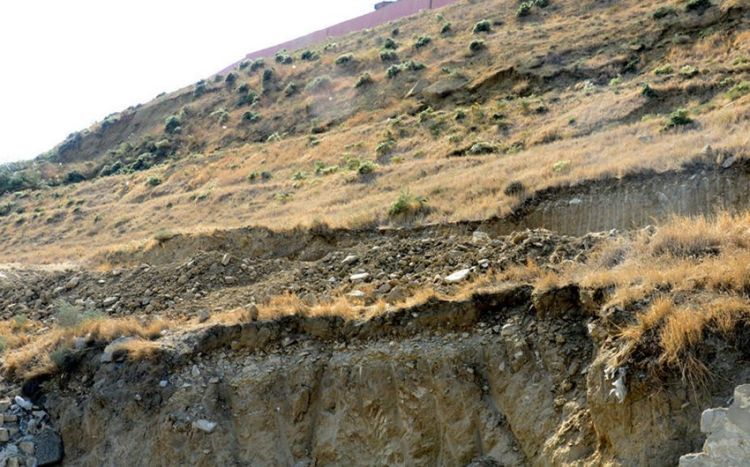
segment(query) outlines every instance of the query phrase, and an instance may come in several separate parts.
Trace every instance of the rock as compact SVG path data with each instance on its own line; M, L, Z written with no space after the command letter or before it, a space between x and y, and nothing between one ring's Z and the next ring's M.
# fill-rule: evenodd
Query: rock
M26 455L33 456L34 454L35 447L33 442L29 441L20 441L22 442L18 443L18 448L19 448L21 452L25 453Z
M191 376L194 378L199 378L201 374L200 370L197 365L193 365L191 371Z
M347 296L354 298L363 298L367 295L363 292L355 289L348 293Z
M368 273L358 273L356 274L352 274L350 277L350 281L353 282L360 282L366 280L371 275Z
M79 285L80 281L80 278L76 276L76 277L71 278L66 284L66 289L70 290L75 288Z
M476 244L486 244L491 242L491 238L490 237L487 233L483 232L477 230L473 232L472 237L472 242Z
M237 283L237 278L233 276L225 276L224 279L224 283L228 285L233 285Z
M8 429L4 428L0 428L0 442L4 443L9 441L10 437L10 435Z
M471 272L471 269L463 269L453 273L449 275L444 279L446 283L457 283L467 279Z
M248 314L248 317L251 322L257 321L259 318L259 311L257 305L253 303L250 303L252 304L247 305L246 309Z
M478 265L483 269L487 269L489 267L490 263L491 262L487 259L481 259L478 261Z
M18 406L27 411L31 411L33 408L33 404L25 399L19 396L15 396L14 401Z
M573 205L579 205L583 203L583 199L582 201L581 199L576 197L570 200L569 200L568 204L572 206Z
M193 428L210 434L216 429L217 423L204 419L200 419L193 422L192 425Z
M227 253L228 254L224 254L221 261L222 266L226 266L225 267L229 265L231 258L229 254Z
M35 455L39 466L51 465L60 462L63 456L63 444L60 435L48 426L32 438L35 448Z
M379 286L376 291L377 294L382 295L387 294L391 289L392 288L390 284L386 282Z
M102 303L104 307L109 307L113 305L119 301L119 297L115 296L111 296L106 298L105 298Z
M660 204L669 204L669 199L667 195L662 192L658 192L657 194L657 198Z
M358 257L354 255L348 255L347 257L343 259L341 263L345 265L348 265L353 264L358 261Z
M198 318L199 323L203 323L207 321L210 317L210 313L206 310L205 309L199 311L197 316Z
M742 385L735 388L733 401L729 408L709 409L705 410L702 414L700 423L701 431L708 435L702 452L681 456L678 464L682 467L726 466L747 465L750 458L750 415L750 385Z
M724 160L721 165L722 168L727 169L731 167L735 162L737 158L733 155L728 155Z

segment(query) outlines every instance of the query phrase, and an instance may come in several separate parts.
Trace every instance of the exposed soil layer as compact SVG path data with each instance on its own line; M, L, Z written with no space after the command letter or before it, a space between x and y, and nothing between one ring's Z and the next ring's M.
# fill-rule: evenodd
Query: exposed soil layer
M730 367L734 370L695 394L677 377L667 379L662 391L633 375L623 404L610 393L612 382L605 374L609 340L592 338L588 329L600 318L582 308L579 295L569 295L574 304L547 299L521 284L506 284L457 301L436 300L365 322L344 322L335 318L291 317L277 321L213 326L165 338L152 360L132 361L124 354L116 355L113 363L100 363L101 347L93 345L81 350L78 370L50 381L27 384L26 390L56 418L66 445L66 465L217 465L465 465L480 458L510 465L556 465L579 462L594 464L610 461L625 465L675 465L680 455L699 449L702 439L697 422L703 408L724 403L735 385L750 375L745 354L726 347L708 363L715 372Z

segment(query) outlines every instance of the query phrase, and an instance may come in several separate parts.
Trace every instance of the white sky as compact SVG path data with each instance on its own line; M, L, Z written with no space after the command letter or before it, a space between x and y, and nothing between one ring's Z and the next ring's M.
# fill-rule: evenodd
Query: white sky
M0 0L0 162L29 159L52 148L70 133L84 128L110 114L151 99L161 92L172 91L215 73L249 53L371 11L376 0L295 0L243 1L216 0L206 1L184 0Z

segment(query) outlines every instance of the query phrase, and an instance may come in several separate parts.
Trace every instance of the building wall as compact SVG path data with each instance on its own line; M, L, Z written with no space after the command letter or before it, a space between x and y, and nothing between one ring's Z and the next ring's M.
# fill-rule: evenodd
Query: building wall
M285 49L291 51L303 48L354 32L372 28L404 17L412 15L424 10L441 8L454 3L460 0L401 0L386 7L352 19L283 43L247 54L244 59L254 59L273 56L277 51ZM236 63L222 71L225 72L235 67Z

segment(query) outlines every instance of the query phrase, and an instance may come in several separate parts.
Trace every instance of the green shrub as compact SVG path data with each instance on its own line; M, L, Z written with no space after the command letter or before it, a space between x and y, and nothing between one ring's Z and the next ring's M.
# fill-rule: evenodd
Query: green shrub
M253 72L265 67L265 63L264 59L260 58L253 61L250 66L250 71Z
M243 123L244 122L249 123L254 123L260 120L261 116L257 113L252 111L248 111L244 112L241 118Z
M245 59L240 62L238 68L241 70L243 70L247 68L251 65L252 61L250 60Z
M421 196L416 196L407 191L402 191L397 199L390 207L387 214L391 217L395 217L418 214L427 211L427 199Z
M255 104L259 100L259 96L253 91L249 91L241 95L237 102L237 107L241 107Z
M387 155L392 152L395 146L395 141L390 138L386 140L379 143L376 148L376 153L377 157L382 157Z
M549 0L531 0L532 5L542 9L547 7L548 5L549 7Z
M556 162L555 162L552 167L553 172L558 173L567 173L570 171L571 165L571 161L569 160L560 160Z
M349 66L355 62L354 54L350 53L346 53L341 55L336 58L335 63L338 66L344 67Z
M374 83L374 81L370 74L367 72L365 72L360 75L355 84L355 88L363 88L368 86Z
M690 65L686 65L681 68L680 69L679 73L682 78L688 79L694 77L699 74L699 71L694 67Z
M207 84L205 80L200 80L194 85L193 95L196 99L197 98L201 96L206 92L207 88Z
M177 115L171 115L166 118L165 123L165 132L168 134L172 134L179 133L181 128L182 122L181 118Z
M383 44L383 49L390 50L395 50L398 48L398 44L392 39L390 38L386 38Z
M416 62L412 60L408 60L397 66L402 70L407 71L419 71L425 69L426 67L425 65L419 62Z
M612 87L617 87L621 85L623 81L622 78L623 77L618 76L616 77L611 79L609 83L609 86Z
M485 41L481 40L473 40L469 45L469 51L474 54L484 50L486 49L486 46Z
M432 39L428 36L419 36L416 40L414 44L414 48L416 49L420 49L425 47L431 43Z
M480 21L475 24L472 30L472 33L475 34L483 33L487 33L491 32L491 25L490 21L485 19Z
M670 114L668 121L665 128L670 128L692 124L694 120L690 118L687 109L681 108L677 109Z
M265 83L272 81L274 78L274 73L272 69L264 69L262 76L262 81Z
M74 170L67 173L64 179L64 183L67 184L73 184L82 182L86 180L85 176L79 172L75 170Z
M292 177L292 180L299 181L305 180L307 178L307 174L303 171L298 171L294 173Z
M68 372L74 369L80 361L80 358L72 349L61 344L48 355L50 359L57 369L63 372Z
M84 321L85 316L80 307L71 304L61 299L59 299L53 304L56 309L55 320L58 326L69 328L77 326Z
M377 168L377 164L371 161L367 160L365 161L361 161L357 170L358 175L365 175L373 173Z
M162 181L159 177L155 176L152 176L147 179L147 184L152 187L154 187L159 185L163 182Z
M440 34L442 35L446 35L451 33L452 31L452 26L450 22L448 22L443 24L440 30Z
M285 50L284 50L277 52L275 55L275 61L278 63L288 65L288 64L292 64L294 60L293 59Z
M304 51L303 51L300 57L302 61L314 61L319 59L319 55L317 52L310 50L306 50Z
M673 68L671 64L665 64L663 65L658 67L654 70L654 74L659 75L668 75L673 73Z
M251 173L247 176L248 181L252 183L256 181L261 180L265 181L271 179L272 176L270 172L266 171L263 171L259 172L255 171Z
M729 99L734 100L739 98L749 93L750 93L750 82L744 81L738 84L737 84L730 89L726 94Z
M321 175L328 175L337 172L338 168L336 165L328 166L321 161L315 161L314 166L315 174L320 176Z
M325 91L331 88L332 84L331 78L327 75L324 75L313 78L306 86L305 89L310 92L318 92Z
M386 73L388 78L391 79L395 78L402 70L402 68L398 65L392 65L387 69Z
M228 86L232 86L236 83L237 79L238 78L236 73L232 72L231 72L229 73L228 73L224 80L226 85Z
M299 88L297 84L292 82L285 87L284 92L284 93L286 97L290 97L298 93L299 92Z
M650 99L658 96L658 94L652 87L647 84L643 84L641 94L643 96Z
M398 55L395 51L386 49L380 51L380 58L382 62L393 62L398 61Z
M530 15L532 10L532 6L533 6L531 2L522 2L518 7L516 11L516 16L520 18L522 17L526 17Z

